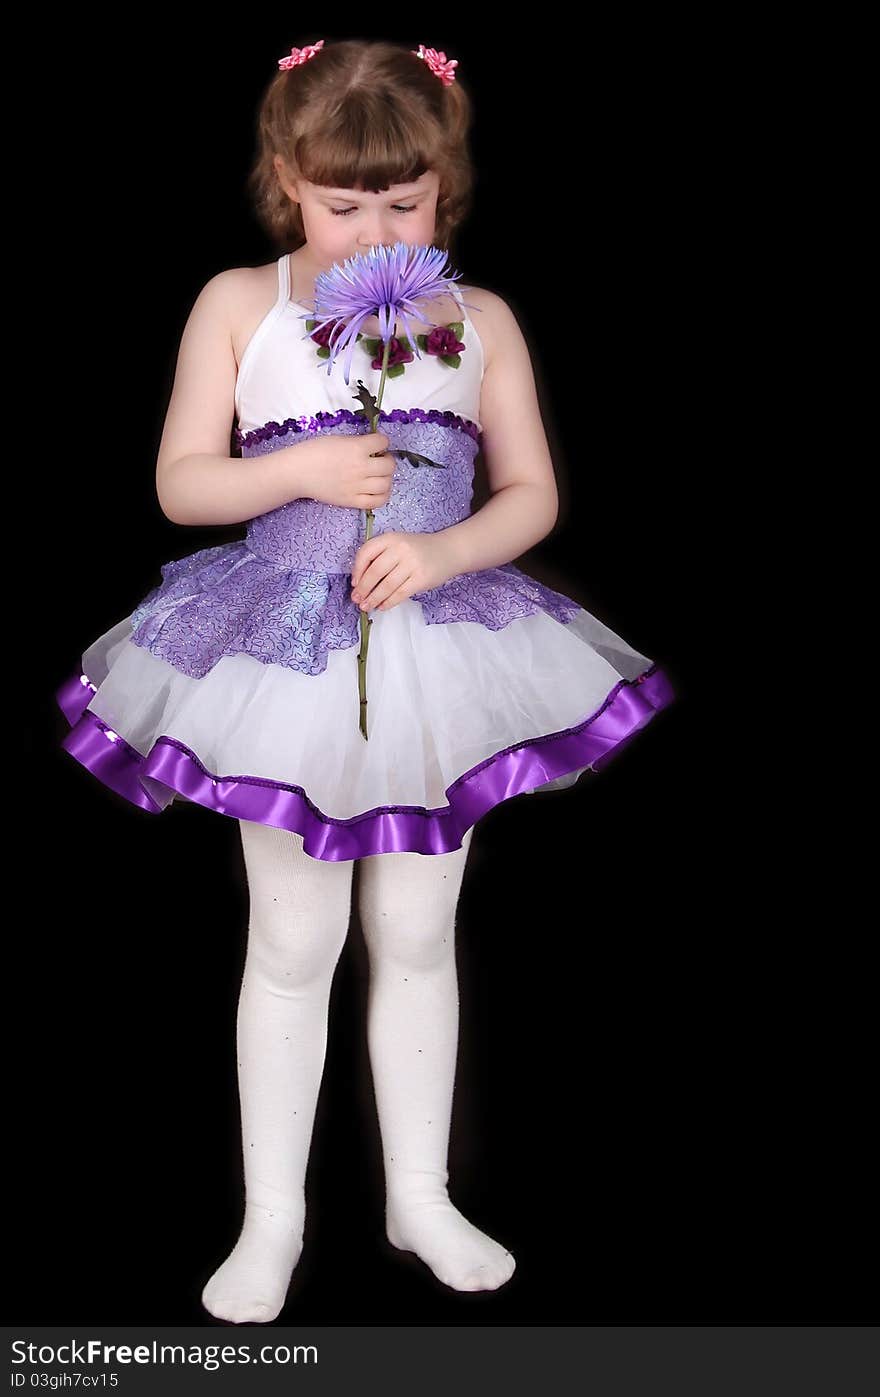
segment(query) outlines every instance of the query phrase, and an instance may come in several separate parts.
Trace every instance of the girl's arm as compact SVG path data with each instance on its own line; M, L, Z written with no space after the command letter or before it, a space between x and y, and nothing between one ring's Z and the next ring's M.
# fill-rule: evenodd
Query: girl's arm
M230 524L248 521L304 495L298 483L304 462L303 453L312 454L324 448L325 438L315 437L291 447L278 449L264 456L241 459L213 453L193 453L165 466L164 482L157 487L160 505L167 518L178 524L198 526Z
M529 350L513 312L501 298L483 290L491 320L490 351L481 386L480 415L483 428L482 448L492 497L472 516L438 533L448 547L452 576L493 567L512 561L550 533L558 516L558 496L552 460L541 416Z
M233 313L239 268L216 275L201 291L191 311L183 333L156 466L156 488L160 506L168 519L183 525L231 524L250 520L300 496L298 480L305 463L301 453L320 451L325 443L319 437L262 456L239 459L229 455L237 371L232 338Z

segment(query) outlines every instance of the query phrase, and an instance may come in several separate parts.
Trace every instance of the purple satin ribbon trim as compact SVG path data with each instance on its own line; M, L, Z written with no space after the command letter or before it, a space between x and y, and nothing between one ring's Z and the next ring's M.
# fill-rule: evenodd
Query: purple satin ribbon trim
M570 729L528 740L496 754L458 778L448 789L449 806L431 810L413 806L381 807L348 819L335 819L320 812L301 788L257 777L216 777L206 770L195 753L172 737L160 736L145 759L86 707L96 689L83 675L70 676L54 695L72 729L60 745L108 787L153 814L163 809L146 792L140 778L147 777L192 801L229 816L283 828L301 834L306 854L324 861L350 860L388 852L446 853L460 848L463 835L482 815L501 802L555 778L589 766L599 770L676 697L665 673L654 665L634 681L620 680L594 714Z
M85 709L96 689L83 676L78 674L69 677L54 694L72 730L62 740L62 747L107 786L138 806L153 813L161 813L162 807L152 799L140 781L145 759L93 713Z

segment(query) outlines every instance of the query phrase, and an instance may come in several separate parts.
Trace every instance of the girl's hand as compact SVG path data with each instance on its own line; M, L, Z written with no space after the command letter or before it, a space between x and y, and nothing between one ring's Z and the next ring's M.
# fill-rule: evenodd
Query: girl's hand
M449 546L440 533L386 532L370 538L358 550L352 566L352 598L363 610L392 608L415 593L429 590L440 585L456 574Z
M389 444L388 435L380 432L347 436L326 432L284 449L291 459L292 498L303 497L333 505L364 510L380 508L387 504L391 493L395 464L394 456L386 450Z

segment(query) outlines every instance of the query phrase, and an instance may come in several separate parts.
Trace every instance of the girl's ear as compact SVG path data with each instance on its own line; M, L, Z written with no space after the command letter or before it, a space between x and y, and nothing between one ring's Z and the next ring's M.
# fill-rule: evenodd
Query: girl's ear
M283 158L276 154L273 158L273 164L280 184L289 197L300 203L296 181L288 170Z

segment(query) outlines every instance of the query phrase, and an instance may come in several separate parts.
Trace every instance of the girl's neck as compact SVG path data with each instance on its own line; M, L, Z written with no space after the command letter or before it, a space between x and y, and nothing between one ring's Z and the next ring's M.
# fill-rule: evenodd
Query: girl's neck
M309 268L303 263L301 250L288 254L288 260L290 291L290 299L308 306L314 306L315 295L314 282L321 268Z

